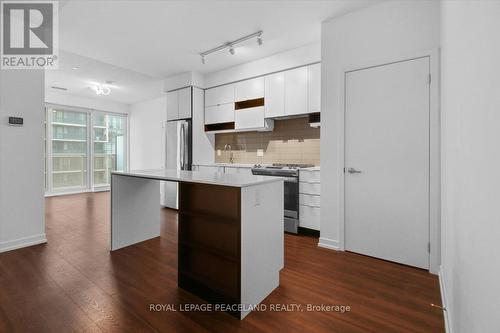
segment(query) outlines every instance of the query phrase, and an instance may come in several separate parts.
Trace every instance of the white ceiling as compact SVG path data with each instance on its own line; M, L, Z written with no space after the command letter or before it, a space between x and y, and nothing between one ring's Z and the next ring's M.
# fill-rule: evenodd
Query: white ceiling
M163 95L163 81L157 78L90 58L60 50L59 55L59 70L47 70L45 76L46 91L57 92L61 91L53 88L53 86L69 89L63 93L93 98L97 98L129 104L150 99ZM102 84L107 81L113 81L110 85L112 91L109 96L97 96L93 88L97 83Z
M69 0L61 4L59 29L60 47L65 53L60 58L61 69L47 74L47 85L63 85L74 87L74 94L92 93L82 85L84 81L101 81L110 80L123 90L123 94L117 89L107 98L130 103L150 98L147 92L152 81L188 71L206 73L226 68L319 41L321 32L321 22L326 19L368 6L378 0L296 1L87 1ZM198 53L259 30L264 30L264 45L259 47L254 39L237 48L234 57L225 51L207 56L205 65L201 64ZM78 66L82 70L72 71L72 66Z

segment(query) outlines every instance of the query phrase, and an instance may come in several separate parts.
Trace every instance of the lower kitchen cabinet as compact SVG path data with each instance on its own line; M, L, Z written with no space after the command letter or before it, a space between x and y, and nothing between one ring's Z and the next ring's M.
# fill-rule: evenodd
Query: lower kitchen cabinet
M252 174L251 169L250 167L232 166L225 166L224 168L224 172L230 174L241 174L250 175Z
M301 204L299 208L299 226L302 227L311 229L320 231L320 207L316 207L304 205Z
M318 169L310 170L305 169L300 171L299 178L299 226L320 231L320 172Z
M206 172L217 172L222 173L224 172L224 168L223 166L211 165L193 165L193 171Z

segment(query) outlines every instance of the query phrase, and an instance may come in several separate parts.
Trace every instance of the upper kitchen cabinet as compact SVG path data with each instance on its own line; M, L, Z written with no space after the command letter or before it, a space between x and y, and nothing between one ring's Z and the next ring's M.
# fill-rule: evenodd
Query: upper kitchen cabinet
M261 78L256 78L248 80L241 81L235 84L235 102L242 101L252 100L262 98L264 98L264 78L260 77Z
M233 84L226 85L217 87L205 90L205 107L208 107L216 105L220 105L228 103L234 103L235 99L235 88Z
M178 119L178 114L179 116L178 109L178 92L176 91L172 91L167 93L167 120L174 120Z
M317 113L321 111L321 66L319 62L318 64L314 64L307 67L308 71L308 113Z
M192 108L192 96L191 92L192 88L188 87L178 90L178 107L179 119L184 119L191 118L192 116L191 112Z
M268 75L265 78L265 118L277 117L281 117L285 115L285 85L284 72Z
M167 120L187 119L192 117L191 110L191 100L192 102L191 93L191 87L187 87L185 88L168 92L167 95Z
M205 131L211 131L209 132L234 129L235 114L234 111L235 84L230 84L205 90Z
M205 108L205 123L206 125L222 123L234 122L235 118L234 103L226 103L224 104L209 106Z
M285 110L284 115L286 116L293 115L308 114L308 67L302 67L284 72L285 90Z

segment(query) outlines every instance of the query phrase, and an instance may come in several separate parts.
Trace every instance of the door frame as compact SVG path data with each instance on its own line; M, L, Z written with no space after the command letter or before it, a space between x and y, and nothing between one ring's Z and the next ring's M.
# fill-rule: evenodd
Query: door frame
M379 60L356 66L347 67L342 70L339 80L339 84L341 88L341 100L342 112L339 112L340 117L339 121L340 125L338 158L339 173L338 177L339 185L338 194L340 199L339 210L339 250L345 251L345 175L344 171L345 163L345 137L346 87L346 76L348 72L371 68L420 58L429 57L431 80L429 87L429 206L429 240L430 244L429 253L429 271L436 275L439 271L441 252L440 230L441 218L441 159L440 155L441 151L440 128L440 98L439 55L439 47L418 52Z

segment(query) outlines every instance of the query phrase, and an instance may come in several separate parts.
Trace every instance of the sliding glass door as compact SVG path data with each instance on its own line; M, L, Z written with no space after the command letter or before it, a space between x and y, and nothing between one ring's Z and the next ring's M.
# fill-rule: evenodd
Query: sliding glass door
M127 120L126 116L90 110L55 106L48 106L46 114L46 192L50 194L76 192L107 189L110 184L110 172L114 170L125 170L126 166Z
M93 149L93 183L94 187L110 186L110 172L114 170L122 171L125 169L126 147L125 148L126 122L127 118L125 116L95 112L93 115L93 140L94 144Z
M88 177L88 131L89 113L57 108L50 108L47 113L48 122L46 127L48 131L47 136L47 151L48 155L47 160L48 173L47 178L49 191L54 192L77 191L83 190L89 188Z

